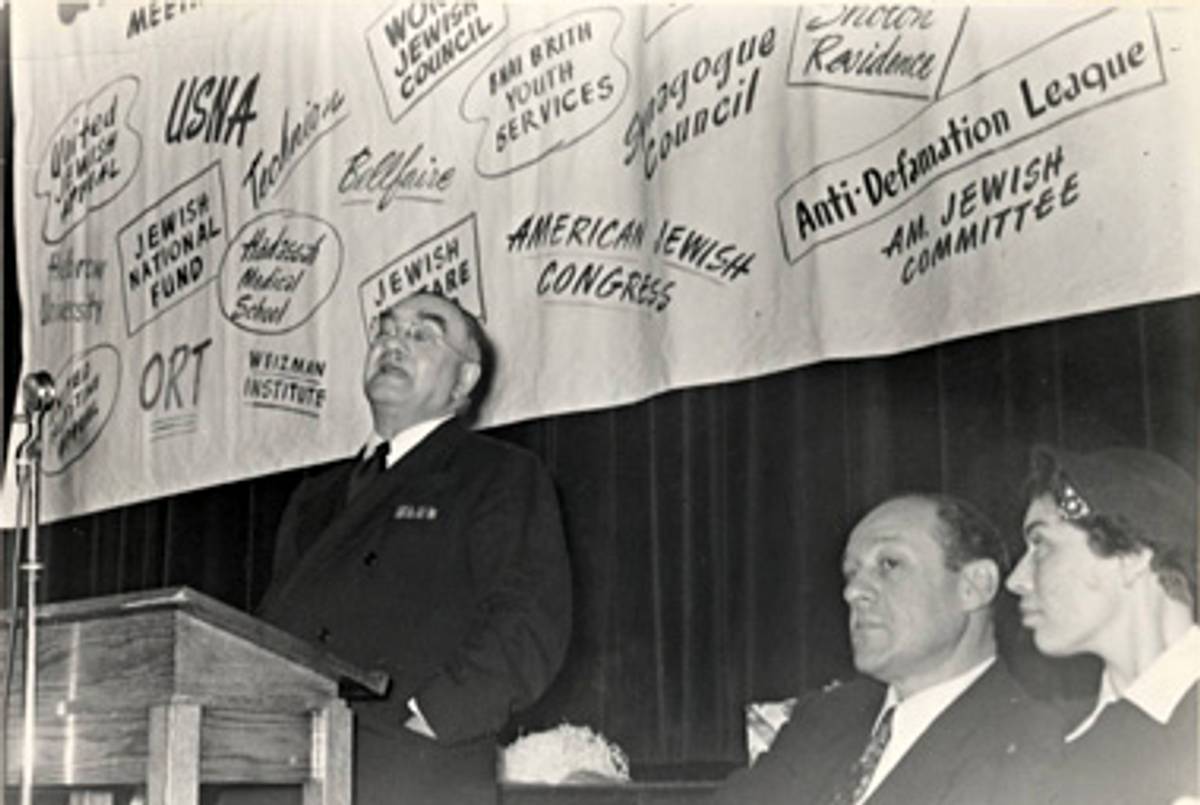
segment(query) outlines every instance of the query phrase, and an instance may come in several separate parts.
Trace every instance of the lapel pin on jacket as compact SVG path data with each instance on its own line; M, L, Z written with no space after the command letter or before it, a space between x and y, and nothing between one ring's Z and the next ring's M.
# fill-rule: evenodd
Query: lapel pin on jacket
M394 519L399 520L433 520L437 518L438 514L437 506L417 504L400 504L396 509L394 513Z

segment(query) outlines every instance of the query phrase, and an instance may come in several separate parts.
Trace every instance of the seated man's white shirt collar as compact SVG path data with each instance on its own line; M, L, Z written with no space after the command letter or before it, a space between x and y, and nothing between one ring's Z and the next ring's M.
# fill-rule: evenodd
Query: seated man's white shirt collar
M1106 668L1102 675L1096 705L1089 715L1065 738L1070 743L1085 734L1095 723L1105 708L1122 697L1160 724L1166 724L1180 701L1200 677L1200 627L1194 624L1172 644L1123 692L1117 691Z
M991 667L996 659L992 656L962 674L929 687L901 700L894 687L889 686L884 704L876 720L876 724L889 707L895 708L892 718L891 737L883 752L866 792L860 802L868 802L871 796L937 717Z
M386 467L391 468L406 454L413 449L432 432L443 423L452 418L452 414L425 421L409 427L397 433L389 441L389 451L386 458ZM360 457L364 459L370 456L379 444L384 441L377 433L372 432L367 440Z

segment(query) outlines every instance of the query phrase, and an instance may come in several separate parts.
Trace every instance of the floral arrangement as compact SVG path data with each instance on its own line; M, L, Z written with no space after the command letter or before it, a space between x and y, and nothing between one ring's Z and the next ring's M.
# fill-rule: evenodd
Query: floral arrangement
M499 776L507 782L557 784L577 784L626 782L630 780L628 759L623 750L586 726L577 726L565 723L554 729L522 736L501 750Z

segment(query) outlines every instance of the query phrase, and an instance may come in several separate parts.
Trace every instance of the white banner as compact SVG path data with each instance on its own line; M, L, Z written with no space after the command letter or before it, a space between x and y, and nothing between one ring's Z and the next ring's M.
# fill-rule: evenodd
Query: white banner
M625 403L670 388L738 379L827 359L894 352L984 331L1200 291L1195 227L1200 179L1199 13L1189 10L911 6L518 5L387 2L90 2L21 2L12 11L16 207L25 371L49 370L62 404L48 416L43 509L48 520L331 459L355 451L371 426L360 386L366 333L378 311L419 289L436 289L478 314L497 345L498 371L481 425ZM1 502L11 523L14 493L11 456Z

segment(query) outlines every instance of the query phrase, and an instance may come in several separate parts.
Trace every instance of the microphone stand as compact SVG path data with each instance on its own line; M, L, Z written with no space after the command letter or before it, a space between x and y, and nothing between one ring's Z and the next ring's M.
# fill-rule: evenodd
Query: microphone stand
M19 567L26 575L25 632L23 676L23 718L20 805L32 805L36 739L37 626L36 597L39 572L42 568L38 555L38 530L40 514L42 427L46 410L42 409L24 413L24 418L29 428L26 437L17 448L16 471L18 493L17 551L21 545L20 535L22 527L19 514L23 509L28 521L25 525L25 560ZM6 780L7 768L0 772Z

